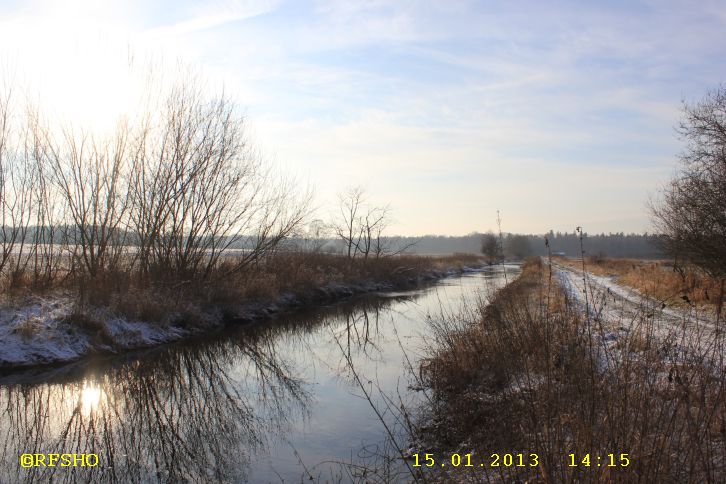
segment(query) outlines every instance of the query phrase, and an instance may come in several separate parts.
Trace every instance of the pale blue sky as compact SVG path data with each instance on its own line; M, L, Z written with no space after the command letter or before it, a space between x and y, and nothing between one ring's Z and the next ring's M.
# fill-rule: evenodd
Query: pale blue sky
M392 231L405 234L458 234L495 228L496 210L501 210L504 230L516 232L572 231L579 224L590 232L648 230L645 200L672 175L681 146L675 132L681 100L695 101L726 78L726 2L581 2L369 1L365 2L239 1L217 2L124 0L119 2L46 1L0 3L0 52L31 79L43 78L41 88L59 100L59 107L94 118L109 103L122 106L129 98L87 86L89 78L118 93L123 79L116 66L130 46L137 55L181 59L199 67L212 81L223 83L245 109L254 140L264 155L315 186L322 219L338 191L353 183L366 186L373 202L392 205L397 222Z

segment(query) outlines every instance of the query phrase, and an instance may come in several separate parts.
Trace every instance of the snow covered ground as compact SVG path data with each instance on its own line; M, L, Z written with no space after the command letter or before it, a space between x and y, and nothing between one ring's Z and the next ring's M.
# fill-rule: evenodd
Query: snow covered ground
M595 328L593 332L605 353L616 347L619 340L633 331L638 330L645 336L654 338L663 348L664 356L676 357L681 360L699 355L712 354L720 354L723 349L724 338L720 337L713 313L692 307L671 307L663 302L645 296L634 289L618 284L615 277L604 277L577 270L553 261L552 266L557 278L569 299L577 305L583 312L589 312L588 322ZM719 344L719 348L714 348L714 343Z
M188 334L186 330L138 321L129 321L122 318L108 316L101 311L92 315L97 322L97 327L89 329L74 322L74 304L69 296L57 295L50 297L32 296L21 303L5 305L0 311L0 367L12 367L65 362L75 360L91 352L106 351L118 351L124 349L139 348L176 340ZM104 337L99 337L98 332L103 332Z

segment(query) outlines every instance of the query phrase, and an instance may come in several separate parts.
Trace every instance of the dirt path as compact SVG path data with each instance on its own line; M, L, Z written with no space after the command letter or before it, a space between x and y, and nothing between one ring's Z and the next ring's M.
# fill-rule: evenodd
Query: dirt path
M589 311L590 320L598 329L599 338L604 345L611 346L624 336L635 330L644 331L643 335L653 337L663 345L667 352L678 354L682 356L708 353L713 354L715 341L719 346L719 354L723 349L723 339L719 334L715 319L711 313L692 307L681 308L671 307L664 303L645 296L633 289L617 284L613 278L598 276L588 272L583 272L553 261L552 268L555 275L568 296L584 312Z

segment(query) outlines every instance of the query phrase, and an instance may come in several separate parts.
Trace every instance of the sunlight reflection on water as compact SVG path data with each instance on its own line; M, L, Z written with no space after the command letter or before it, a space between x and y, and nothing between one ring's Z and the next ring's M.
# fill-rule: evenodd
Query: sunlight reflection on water
M103 391L92 383L86 381L80 393L80 404L83 415L88 416L92 412L98 408L104 395Z

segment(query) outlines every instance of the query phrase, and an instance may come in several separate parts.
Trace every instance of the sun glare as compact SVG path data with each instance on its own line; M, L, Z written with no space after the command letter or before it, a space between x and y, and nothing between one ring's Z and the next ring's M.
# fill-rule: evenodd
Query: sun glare
M97 409L101 402L103 394L102 390L96 386L92 384L85 383L80 396L81 409L84 415L88 415L93 411Z
M134 107L134 100L138 98L139 84L135 79L130 60L133 50L129 45L128 34L105 21L103 17L92 17L82 14L81 2L72 2L61 10L50 12L39 18L35 17L18 19L11 23L1 24L0 40L4 44L0 51L6 53L10 63L11 79L3 79L14 87L26 86L28 99L37 101L47 115L86 130L101 131L113 128L119 116Z

